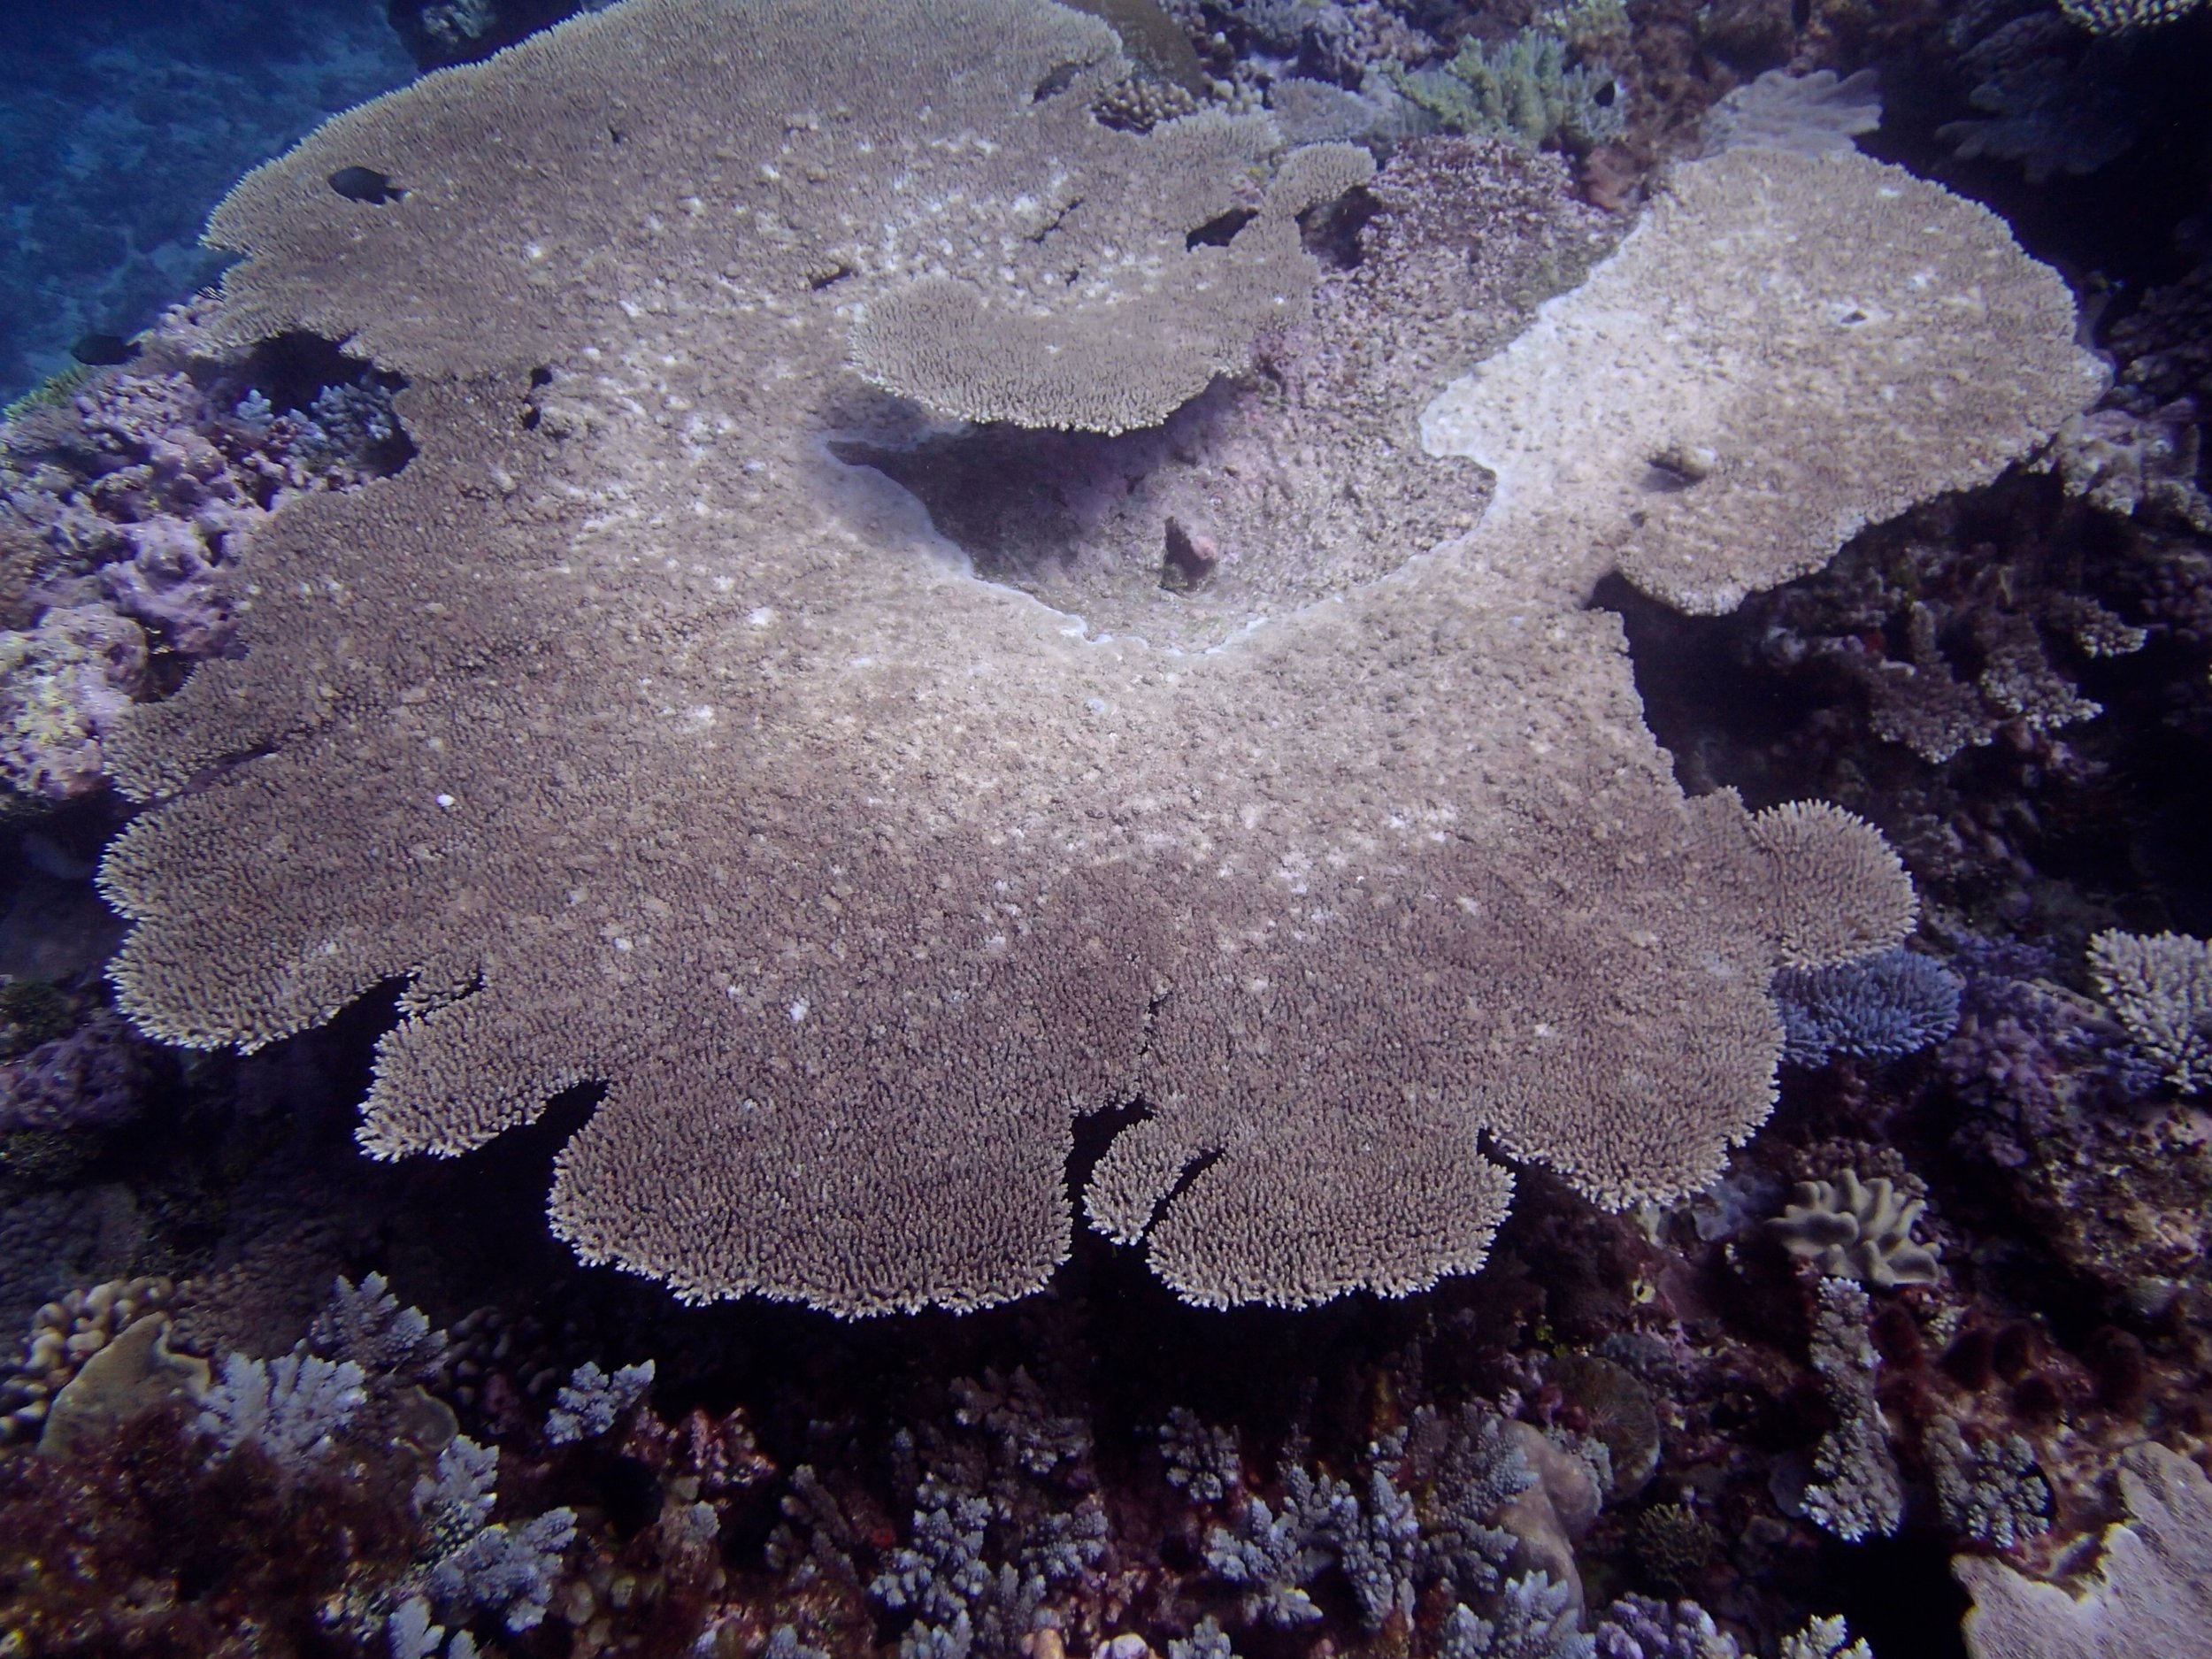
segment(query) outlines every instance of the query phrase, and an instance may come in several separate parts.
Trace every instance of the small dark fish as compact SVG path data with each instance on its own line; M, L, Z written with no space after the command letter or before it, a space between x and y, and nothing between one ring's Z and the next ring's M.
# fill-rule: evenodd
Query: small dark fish
M327 182L333 190L348 199L374 205L382 205L402 199L406 192L383 173L365 166L352 165L339 169L329 175Z
M91 333L80 337L71 347L71 355L81 364L92 367L112 366L127 363L138 354L136 345L123 337L111 333Z

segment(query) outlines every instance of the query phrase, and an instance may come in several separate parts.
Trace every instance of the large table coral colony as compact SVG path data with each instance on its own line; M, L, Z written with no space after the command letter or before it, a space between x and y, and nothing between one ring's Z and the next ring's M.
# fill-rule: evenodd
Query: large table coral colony
M1686 801L1642 719L1617 623L1582 602L1609 569L1705 609L1821 564L1861 522L1993 473L2097 394L2064 288L1981 210L1878 163L1743 150L1686 166L1612 259L1428 412L1426 444L1494 469L1498 501L1472 533L1348 578L1198 654L1163 647L1189 596L1145 583L1160 623L1106 634L951 564L908 496L826 453L826 432L891 419L892 390L956 417L1111 430L1148 425L1305 315L1316 274L1293 217L1364 172L1354 157L1279 152L1263 123L1206 114L1134 135L1099 125L1088 107L1125 70L1105 27L1039 0L637 0L345 115L238 187L211 234L243 254L207 327L223 348L296 328L347 341L411 382L397 405L419 452L398 477L288 503L255 538L247 657L212 664L111 745L118 778L155 803L110 852L104 885L136 926L113 972L131 1018L175 1042L261 1045L322 1020L383 978L407 975L401 1024L383 1040L360 1138L377 1155L464 1152L588 1080L607 1094L557 1161L552 1225L578 1248L702 1299L757 1292L849 1312L999 1302L1041 1286L1070 1248L1064 1171L1078 1115L1139 1102L1082 1194L1088 1217L1197 1302L1314 1302L1359 1286L1402 1292L1479 1266L1512 1185L1479 1137L1612 1204L1696 1188L1767 1113L1780 1043L1770 975L1889 948L1911 926L1910 884L1874 831L1817 803L1747 813L1730 794ZM1253 215L1227 243L1188 234L1244 202ZM330 187L345 167L382 175L378 203Z

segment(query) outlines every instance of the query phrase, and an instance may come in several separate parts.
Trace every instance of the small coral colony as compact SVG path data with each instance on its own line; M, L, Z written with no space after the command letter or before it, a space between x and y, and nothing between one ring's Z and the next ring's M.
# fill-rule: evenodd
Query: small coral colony
M23 150L0 364L0 1655L883 1656L908 1659L2087 1659L2212 1653L2212 518L2200 442L2212 379L2211 9L2191 1L1489 0L317 0L265 29L250 14L41 21L0 125Z

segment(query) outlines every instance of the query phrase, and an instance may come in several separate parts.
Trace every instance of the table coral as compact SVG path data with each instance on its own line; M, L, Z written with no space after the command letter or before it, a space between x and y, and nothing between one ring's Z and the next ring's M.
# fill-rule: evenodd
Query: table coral
M345 338L412 382L397 406L419 450L398 478L290 502L257 537L253 649L133 716L110 761L153 809L111 849L104 884L138 926L113 969L126 1010L173 1041L256 1047L324 1019L381 978L408 976L402 1025L382 1041L361 1139L376 1154L464 1152L589 1079L609 1093L557 1161L553 1224L577 1248L703 1299L759 1291L851 1313L996 1302L1036 1288L1069 1249L1065 1167L1078 1114L1142 1100L1094 1170L1084 1207L1191 1301L1312 1302L1360 1286L1400 1294L1480 1265L1512 1185L1479 1136L1614 1206L1696 1187L1768 1111L1781 1033L1764 992L1772 971L1881 950L1911 925L1910 886L1878 835L1839 810L1684 799L1643 723L1615 621L1581 602L1614 562L1701 603L1819 563L1859 521L1988 474L2095 393L2063 288L1981 211L1878 163L1740 151L1694 165L1593 288L1658 310L1746 388L1733 403L1686 357L1540 323L1550 384L1501 467L1501 513L1335 600L1268 617L1202 656L1112 638L949 564L907 497L824 453L821 424L862 395L845 364L918 281L1076 342L1155 280L1198 312L1145 358L1142 391L1023 381L1025 419L1108 425L1155 409L1256 319L1247 269L1279 271L1287 322L1306 290L1281 217L1183 226L1056 184L1222 161L1217 124L1117 134L1087 112L1122 61L1099 26L1019 0L922 9L638 0L349 115L244 182L212 222L242 252L216 331L236 343L296 328ZM1722 456L1709 480L1655 493L1647 459L1679 436ZM1567 404L1596 412L1573 457L1532 449ZM394 187L375 203L334 190L333 173L372 164ZM1103 234L1127 221L1164 253L1156 271ZM1183 180L1169 200L1213 213L1234 191Z
M1954 1562L1955 1573L1974 1600L1963 1630L1973 1659L2105 1659L2145 1652L2200 1653L2212 1617L2212 1483L2189 1458L2152 1441L2131 1450L2122 1461L2119 1481L2128 1519L2106 1531L2102 1562L2087 1595L2078 1597L1987 1557L1961 1556Z

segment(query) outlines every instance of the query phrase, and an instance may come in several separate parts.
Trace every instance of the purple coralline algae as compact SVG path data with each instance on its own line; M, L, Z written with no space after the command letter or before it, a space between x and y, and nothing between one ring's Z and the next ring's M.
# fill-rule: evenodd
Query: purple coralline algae
M2032 948L1990 946L1975 941L1958 959L1967 972L1955 1033L1939 1049L1938 1063L1960 1101L1977 1110L1966 1132L1985 1154L2000 1164L2017 1165L2036 1141L2079 1129L2085 1115L2150 1098L2161 1085L2157 1068L2134 1052L2117 1024L2097 1004L2045 977L2050 959Z
M0 425L0 548L8 555L0 593L0 787L31 802L50 803L87 795L104 782L100 741L127 705L172 690L192 664L228 653L243 595L235 572L243 539L290 495L352 488L403 465L407 450L390 406L391 383L336 357L303 370L276 357L220 364L195 353L193 308L180 307L146 339L131 365L102 372L47 399L29 399ZM291 380L330 375L296 406L280 409L254 380Z
M0 1131L105 1129L129 1120L142 1110L154 1051L116 1012L102 1008L70 1033L42 1043L13 1059L0 1063Z

